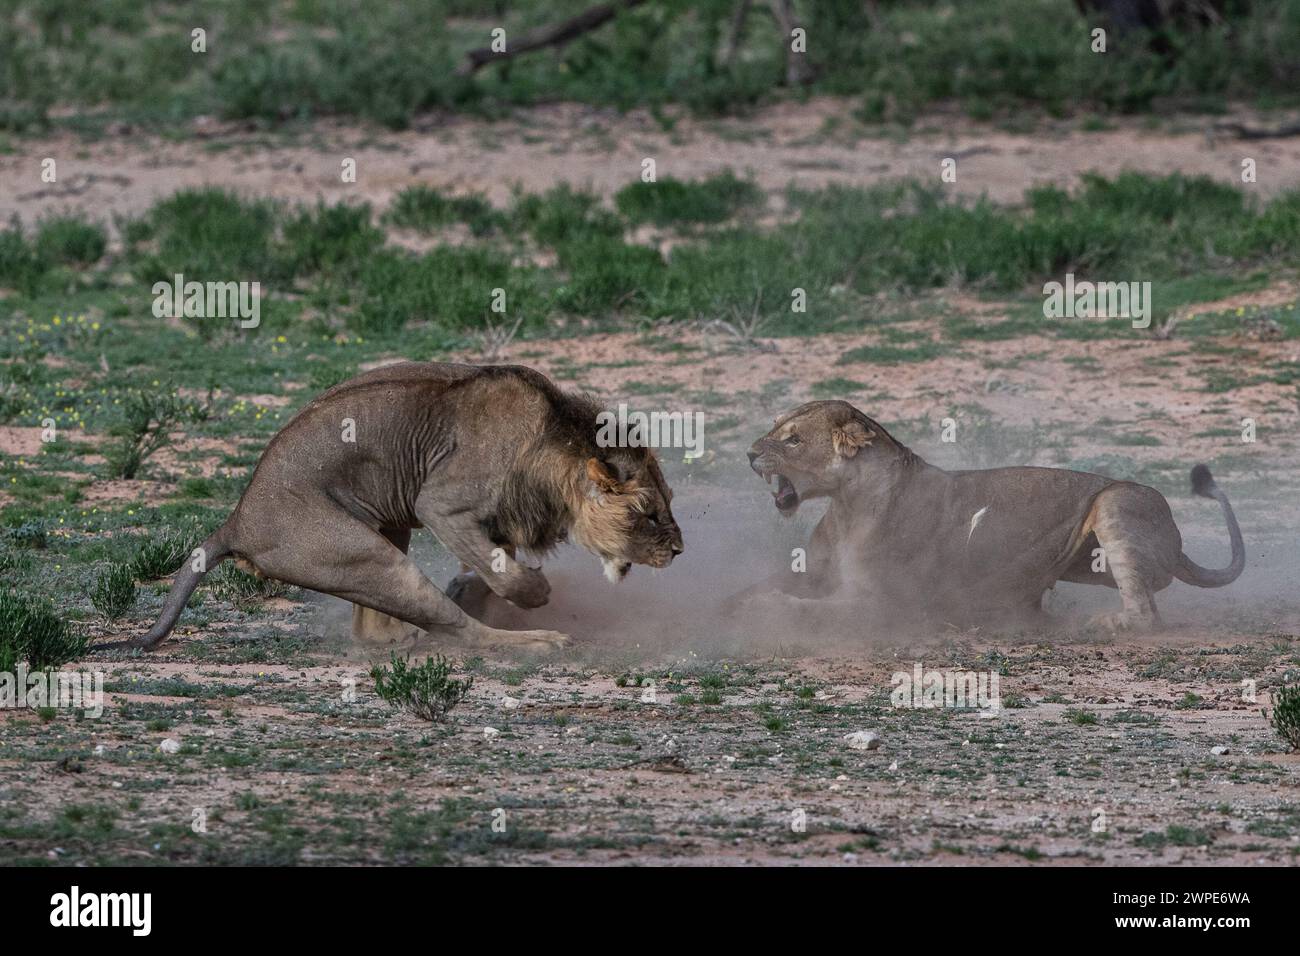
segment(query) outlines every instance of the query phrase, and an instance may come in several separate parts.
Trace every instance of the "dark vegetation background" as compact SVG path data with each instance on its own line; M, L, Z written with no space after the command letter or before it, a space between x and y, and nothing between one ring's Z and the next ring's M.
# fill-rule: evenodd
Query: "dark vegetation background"
M1300 95L1300 0L1086 0L1086 18L1071 0L804 0L784 5L808 35L806 66L787 69L786 36L767 4L739 0L648 0L568 44L460 75L466 51L486 45L495 26L514 38L588 9L592 0L470 2L466 0L209 0L199 3L122 0L0 0L0 129L34 129L56 119L92 126L112 118L164 124L200 115L272 122L331 115L365 118L399 129L430 110L467 110L491 115L507 106L564 100L616 107L681 105L707 114L736 113L781 96L820 93L851 97L860 118L904 124L935 103L955 102L973 118L1009 117L1027 106L1052 115L1126 113L1171 107L1223 112L1235 100L1268 107L1294 105ZM207 54L177 57L177 43L197 26L207 30ZM1092 25L1108 25L1110 55L1096 56L1083 41ZM739 8L752 7L737 29Z

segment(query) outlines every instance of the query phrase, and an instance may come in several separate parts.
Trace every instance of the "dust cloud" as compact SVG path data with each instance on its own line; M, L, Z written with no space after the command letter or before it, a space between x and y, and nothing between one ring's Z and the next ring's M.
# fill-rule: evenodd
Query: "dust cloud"
M846 653L872 645L901 645L950 636L1031 641L1111 638L1090 619L1120 609L1118 592L1110 588L1061 582L1043 598L1050 620L1029 626L961 628L944 622L903 620L865 594L856 600L808 600L777 593L753 598L738 608L727 604L728 597L790 567L793 549L805 547L828 502L806 501L792 518L781 517L773 505L770 490L743 460L745 443L718 453L723 460L704 482L666 468L674 493L673 510L684 536L685 551L665 570L635 566L623 581L613 585L604 578L598 558L569 543L542 559L525 557L527 564L541 564L552 586L549 604L525 611L493 597L484 622L505 629L551 628L571 635L578 652L603 657L612 654L631 658L696 653L703 657ZM1289 526L1278 520L1280 502L1270 501L1268 485L1216 469L1216 476L1231 498L1247 543L1248 565L1240 580L1222 589L1200 589L1176 581L1156 597L1165 625L1156 634L1119 635L1122 640L1153 644L1236 634L1280 632L1300 628L1294 584L1300 577L1293 511L1287 511ZM1204 566L1217 567L1229 563L1228 537L1218 504L1192 496L1185 476L1178 485L1157 487L1168 499L1184 539L1184 551ZM414 534L411 555L436 584L443 588L459 569L459 563L426 532ZM912 440L907 443L929 462L949 469L992 466L985 455L965 456L955 447ZM328 598L327 629L342 638L348 630L347 605ZM770 424L763 421L739 432L757 438ZM1027 463L1008 450L1008 464Z

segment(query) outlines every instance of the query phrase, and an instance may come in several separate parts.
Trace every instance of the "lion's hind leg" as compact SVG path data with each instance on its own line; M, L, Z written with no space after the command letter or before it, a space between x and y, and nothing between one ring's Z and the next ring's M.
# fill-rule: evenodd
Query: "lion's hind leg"
M1090 516L1093 531L1102 550L1106 569L1120 593L1123 610L1103 621L1111 628L1155 628L1162 622L1153 596L1171 583L1181 548L1181 539L1164 497L1150 487L1129 483L1118 483L1099 493Z
M258 565L268 576L305 588L336 596L370 610L429 632L433 636L482 646L509 645L540 649L562 646L568 641L565 635L546 630L506 631L488 627L470 617L435 586L406 554L385 536L342 511L322 507L316 514L295 516L293 527L284 529L283 544L259 559Z
M353 640L358 643L373 646L402 646L413 642L419 636L419 629L399 619L359 604L354 604L351 631ZM408 553L411 534L410 529L384 529L379 530L384 537L404 554Z

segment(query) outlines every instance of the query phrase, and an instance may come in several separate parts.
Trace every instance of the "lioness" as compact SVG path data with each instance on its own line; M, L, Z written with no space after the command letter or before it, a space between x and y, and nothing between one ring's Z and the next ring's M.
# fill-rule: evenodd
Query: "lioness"
M518 606L532 609L548 602L549 584L542 573L515 560L516 549L543 554L568 536L600 557L611 580L619 580L634 563L665 568L682 549L682 536L670 510L671 493L649 448L596 446L598 405L585 398L564 393L542 375L525 367L405 363L375 369L332 388L303 408L270 442L232 515L202 546L203 561L185 565L177 576L158 621L135 645L152 649L168 636L200 579L221 560L233 555L260 575L353 601L353 635L360 640L382 640L417 629L479 645L507 644L552 647L565 644L567 636L548 630L507 631L489 628L465 612L492 591ZM406 554L412 529L427 527L469 569L452 583L460 605L439 590Z
M1039 467L1015 467L948 472L927 463L888 434L883 427L845 401L821 401L804 404L778 419L771 431L752 445L749 457L752 469L775 486L775 505L783 515L793 514L804 500L829 496L831 505L811 536L806 573L783 573L732 598L733 608L749 595L773 588L802 596L854 598L866 589L885 606L930 613L942 621L969 622L997 617L1040 615L1043 594L1059 580L1118 587L1124 610L1104 621L1112 627L1151 626L1160 622L1153 596L1175 578L1198 587L1221 587L1235 580L1245 567L1245 547L1233 511L1204 464L1191 469L1193 492L1219 501L1227 521L1232 555L1230 566L1221 570L1203 569L1182 553L1181 537L1164 496L1148 486L1087 473Z

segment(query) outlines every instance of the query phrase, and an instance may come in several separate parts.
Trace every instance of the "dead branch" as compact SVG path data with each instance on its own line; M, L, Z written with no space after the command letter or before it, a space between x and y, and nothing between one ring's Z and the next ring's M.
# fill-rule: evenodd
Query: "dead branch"
M739 0L733 14L727 48L724 57L723 63L724 67L729 67L733 64L741 44L746 23L752 4L752 0Z
M1214 132L1229 134L1239 139L1254 140L1277 138L1285 138L1300 135L1300 122L1294 123L1271 129L1250 127L1234 122L1217 123L1214 127Z
M494 51L490 46L472 49L466 53L466 59L456 70L457 76L470 76L490 62L506 60L541 48L562 46L584 34L598 28L616 16L620 10L633 8L642 4L645 0L616 0L612 2L599 4L565 21L529 31L519 39L512 42L508 40L504 51Z
M786 85L791 86L800 86L811 82L814 78L814 71L805 54L796 52L792 49L792 32L800 26L794 10L792 0L769 0L769 6L783 37L786 65Z

